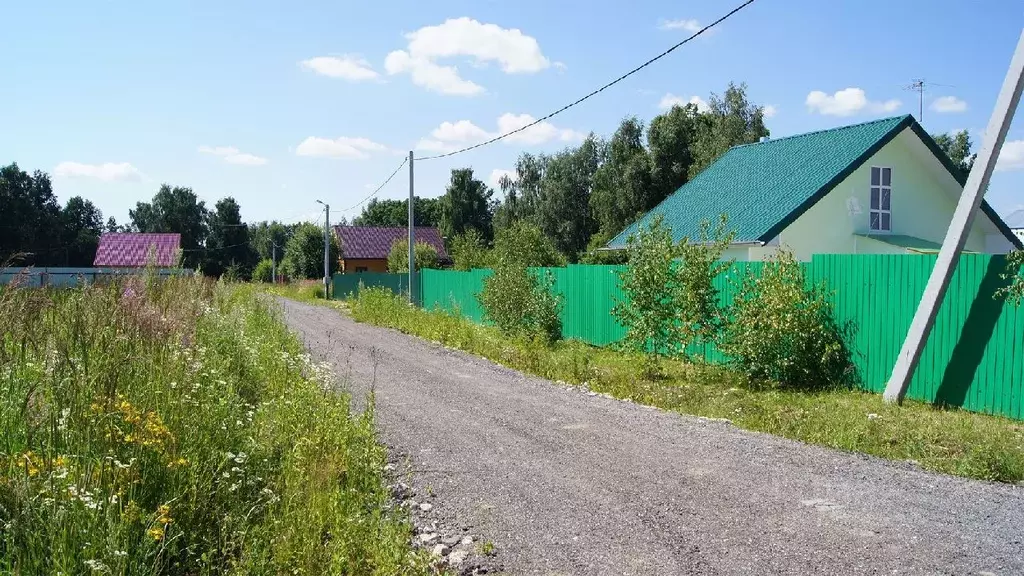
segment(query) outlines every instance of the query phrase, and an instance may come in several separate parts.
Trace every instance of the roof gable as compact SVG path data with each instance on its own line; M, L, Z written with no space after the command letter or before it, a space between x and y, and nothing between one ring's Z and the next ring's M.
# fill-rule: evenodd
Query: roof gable
M392 245L397 241L407 239L408 227L379 227L335 226L335 231L341 246L341 259L386 259L390 253ZM443 240L438 229L434 227L415 227L416 243L425 243L435 247L441 260L448 260L448 256L445 250Z
M914 120L909 116L901 116L734 147L608 243L611 248L623 248L628 237L652 220L655 215L662 214L676 241L696 235L702 220L715 221L720 214L728 214L730 228L736 232L735 242L768 241L805 210Z
M105 233L101 235L93 265L98 266L123 267L144 267L150 264L149 260L151 249L155 256L155 266L170 267L178 264L181 235L176 233Z

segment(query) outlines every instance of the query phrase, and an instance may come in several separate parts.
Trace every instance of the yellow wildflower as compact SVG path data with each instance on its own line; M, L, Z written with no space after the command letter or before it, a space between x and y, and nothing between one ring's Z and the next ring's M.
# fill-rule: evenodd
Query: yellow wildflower
M164 516L164 515L168 515L170 511L170 507L169 506L165 504L158 507L157 511L159 515Z
M163 526L154 526L147 530L147 535L158 541L162 539L164 535L164 530Z

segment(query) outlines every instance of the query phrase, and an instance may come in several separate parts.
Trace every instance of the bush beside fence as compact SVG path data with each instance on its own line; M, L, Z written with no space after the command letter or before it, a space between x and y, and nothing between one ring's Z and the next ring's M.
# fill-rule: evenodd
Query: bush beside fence
M1024 311L994 296L1009 281L1001 277L1006 267L1005 256L963 254L908 392L910 398L1024 419ZM848 343L857 373L855 378L863 388L879 393L884 388L937 257L928 255L819 255L803 265L809 283L825 282L831 291L837 322L853 331ZM562 317L564 337L578 339L601 347L616 343L626 332L611 314L615 300L623 298L616 273L622 266L572 265L561 268L548 268L555 280L555 288L564 298ZM419 276L422 306L457 311L480 323L484 313L476 298L490 270L455 271L425 270ZM738 262L715 280L723 306L734 298L736 286L729 278L761 271L761 262ZM710 362L723 362L724 356L711 344L688 351Z

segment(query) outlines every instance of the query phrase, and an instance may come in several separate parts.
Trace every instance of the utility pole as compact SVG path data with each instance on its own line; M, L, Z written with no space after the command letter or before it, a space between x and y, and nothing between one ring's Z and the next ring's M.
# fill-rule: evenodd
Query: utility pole
M276 243L271 239L272 247L272 284L277 284L276 277Z
M919 108L918 123L923 124L923 96L925 84L925 79L914 79L911 84L907 88L908 90L917 91L919 95Z
M329 299L330 289L329 262L329 249L330 245L329 228L329 205L319 200L316 201L325 207L324 241L324 275L323 279L325 291L325 299Z
M413 151L410 150L408 159L409 165L409 187L408 210L408 266L409 272L408 281L409 299L410 303L416 303L415 286L415 233L414 210L414 158Z
M1024 88L1024 31L1022 31L1008 71L984 136L983 143L960 198L941 248L936 262L883 396L886 402L900 402L904 396L911 380L964 245L974 218L979 208Z

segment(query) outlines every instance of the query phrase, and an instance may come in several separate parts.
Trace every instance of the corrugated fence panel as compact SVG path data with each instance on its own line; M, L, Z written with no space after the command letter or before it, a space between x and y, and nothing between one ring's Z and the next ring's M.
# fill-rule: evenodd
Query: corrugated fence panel
M397 294L407 293L408 279L408 274L399 274L368 272L359 272L361 273L345 274L337 273L333 275L332 299L345 299L357 293L361 284L365 287L379 287L386 288Z
M908 392L908 397L1024 419L1024 311L992 296L1008 282L1001 277L1006 265L1004 257L971 254L962 256ZM825 283L834 305L836 319L847 331L849 345L858 380L864 388L878 393L884 389L936 260L935 255L819 255L803 265L809 284ZM624 299L617 274L623 266L570 265L564 268L537 269L553 274L556 290L564 296L562 316L565 336L604 347L620 340L626 331L611 314L615 303ZM477 322L484 316L476 296L490 270L475 270L467 272L425 270L422 275L423 305L459 311ZM737 262L715 280L723 306L732 301L745 274L761 274L763 262ZM722 362L726 358L712 345L688 350L710 362Z

